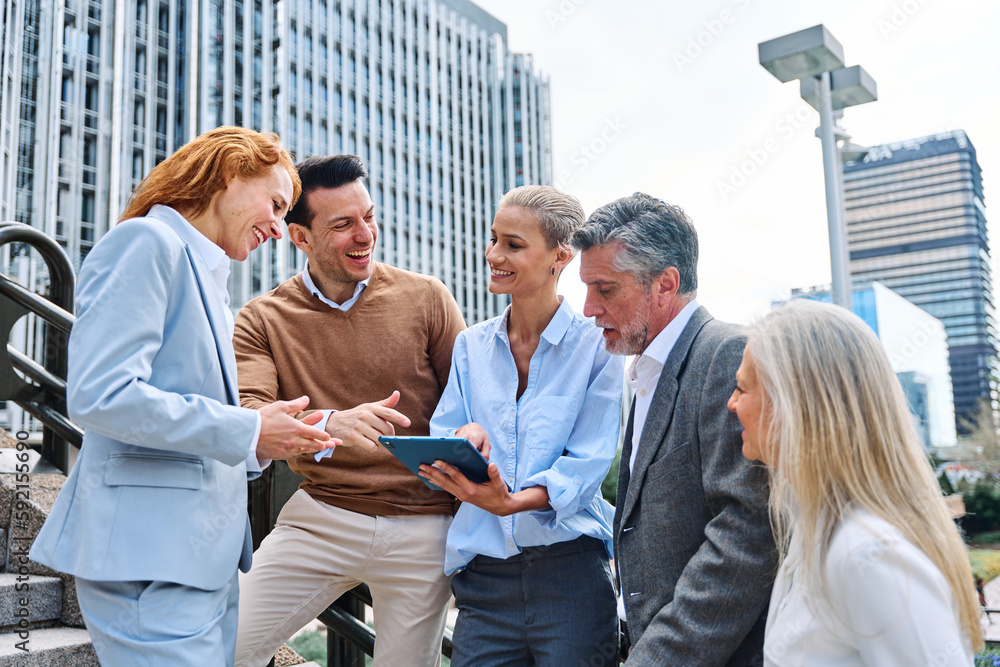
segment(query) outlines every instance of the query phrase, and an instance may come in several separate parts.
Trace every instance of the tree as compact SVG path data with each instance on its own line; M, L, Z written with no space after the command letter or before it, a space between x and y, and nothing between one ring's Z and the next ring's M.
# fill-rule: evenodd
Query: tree
M991 402L981 398L977 403L976 407L968 417L960 417L959 421L963 429L967 431L967 435L962 437L956 452L956 457L961 463L979 470L995 481L1000 481L1000 420Z

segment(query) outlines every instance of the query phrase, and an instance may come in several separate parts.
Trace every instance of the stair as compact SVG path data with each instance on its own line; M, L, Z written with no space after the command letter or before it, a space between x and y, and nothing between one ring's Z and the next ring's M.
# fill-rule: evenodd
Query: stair
M89 634L85 629L60 626L30 630L29 643L18 646L17 642L22 642L15 633L0 634L0 665L7 667L48 667L63 666L70 667L99 665L97 658L92 646Z
M42 627L58 620L61 614L63 597L63 581L56 577L35 577L10 573L0 573L0 632L14 632L20 627Z
M0 471L0 667L46 667L57 666L90 667L99 665L79 610L73 578L28 560L27 554L65 480L62 474L37 472L16 474L3 467ZM5 455L0 462L12 458L7 452L16 448L17 442L0 429L0 449Z

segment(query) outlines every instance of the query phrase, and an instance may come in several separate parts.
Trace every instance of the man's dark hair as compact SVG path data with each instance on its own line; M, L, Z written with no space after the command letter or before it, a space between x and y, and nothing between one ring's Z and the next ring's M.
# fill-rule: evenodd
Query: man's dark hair
M312 191L319 189L336 189L369 175L363 162L357 155L314 156L297 163L296 169L302 182L302 193L294 207L289 210L285 218L286 224L298 224L309 229L314 214L309 205L309 196Z
M694 294L697 288L698 239L692 222L680 207L667 204L661 200L646 194L638 192L601 207L594 211L586 223L575 232L569 243L579 251L620 241L622 245L616 257L615 265L618 270L630 274L644 287L650 286L655 278L672 265L679 273L679 294Z

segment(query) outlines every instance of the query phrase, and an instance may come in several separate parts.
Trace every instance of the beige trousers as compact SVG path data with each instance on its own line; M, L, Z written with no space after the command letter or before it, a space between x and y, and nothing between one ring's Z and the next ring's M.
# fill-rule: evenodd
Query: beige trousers
M265 666L281 644L349 589L364 581L372 591L376 640L373 667L436 666L440 661L440 647L450 595L449 578L443 574L446 536L452 517L440 515L393 517L371 517L321 503L299 489L281 510L275 527L254 554L250 573L240 575L239 621L236 650L236 666Z

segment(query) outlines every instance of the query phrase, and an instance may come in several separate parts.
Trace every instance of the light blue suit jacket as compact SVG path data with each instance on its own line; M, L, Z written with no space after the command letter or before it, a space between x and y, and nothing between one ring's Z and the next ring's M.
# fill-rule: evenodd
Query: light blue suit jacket
M210 272L197 250L182 240L182 221L154 208L149 216L119 223L95 246L81 268L76 299L77 318L69 342L68 407L71 418L86 430L79 458L30 552L31 559L60 571L95 581L155 580L214 590L230 581L237 567L248 569L252 552L246 508L247 459L251 455L257 424L256 412L239 406L235 358L223 310Z

